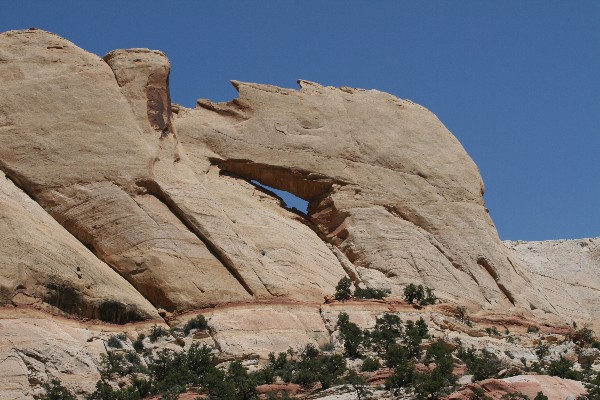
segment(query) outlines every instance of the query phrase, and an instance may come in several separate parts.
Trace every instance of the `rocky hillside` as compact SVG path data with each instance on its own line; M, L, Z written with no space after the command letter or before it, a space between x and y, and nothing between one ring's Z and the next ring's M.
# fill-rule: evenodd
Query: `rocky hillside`
M240 97L224 104L200 99L193 110L171 103L169 91L169 61L162 52L144 49L115 50L101 58L52 33L34 29L0 33L0 230L3 240L0 248L0 356L6 361L0 369L1 392L25 393L53 370L53 358L72 366L70 377L81 382L81 374L98 379L92 355L103 352L93 341L98 330L131 331L157 323L176 323L200 311L210 317L212 341L224 352L265 354L300 343L329 343L334 326L328 323L324 298L332 295L339 280L347 275L357 287L387 290L398 301L409 283L431 287L449 310L461 305L475 317L562 329L573 323L598 329L600 277L599 239L541 243L502 243L483 201L484 187L477 167L454 136L424 107L379 91L328 87L301 80L299 90L232 81ZM254 182L293 193L309 202L307 215L283 207L280 199Z

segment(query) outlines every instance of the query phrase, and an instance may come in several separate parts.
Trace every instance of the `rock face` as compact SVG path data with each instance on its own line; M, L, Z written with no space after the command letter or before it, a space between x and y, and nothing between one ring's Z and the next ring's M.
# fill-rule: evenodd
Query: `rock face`
M522 375L501 379L488 379L470 387L483 389L485 394L495 400L499 399L504 395L517 392L523 394L532 400L540 391L550 400L562 400L571 398L574 399L582 395L586 394L586 390L581 382L561 378L552 376L543 376ZM473 391L468 388L449 396L448 399L463 400L470 399Z
M563 240L536 242L505 242L506 246L515 254L517 259L525 266L536 285L543 290L551 301L555 312L560 315L571 316L573 320L581 325L590 324L597 327L596 321L600 310L600 247L600 239Z
M557 322L590 295L562 307L556 304L554 280L572 283L570 275L553 268L542 287L537 284L540 263L517 248L509 249L500 241L482 200L483 186L477 167L452 135L431 112L415 104L378 91L327 87L301 80L299 91L233 81L241 97L225 104L199 100L196 108L171 107L168 83L170 64L162 52L144 49L116 50L101 59L44 30L10 31L0 36L0 73L5 84L0 88L0 168L13 183L4 182L16 194L8 196L26 220L32 213L45 214L32 225L45 221L83 259L69 264L84 270L44 281L40 276L64 261L27 262L26 246L15 240L4 243L1 254L26 254L16 273L9 260L2 272L2 302L44 302L71 314L100 319L97 303L102 296L115 301L124 310L140 310L124 318L122 310L107 319L113 322L156 317L156 308L177 312L232 302L279 299L316 302L333 293L336 282L345 275L366 286L387 289L399 296L407 283L422 283L435 289L441 299L489 313L516 314ZM278 199L248 181L252 180L293 193L310 202L307 218L282 208ZM66 305L42 292L56 290L59 281L78 306ZM580 318L593 318L595 302ZM103 289L102 282L126 289ZM24 275L39 276L19 283ZM591 251L591 267L598 264ZM88 278L98 285L85 284Z
M350 276L357 285L389 290L398 297L407 283L425 284L447 303L469 307L470 312L490 316L515 316L550 324L566 324L574 320L594 326L600 313L596 291L600 288L598 240L525 244L501 242L483 201L483 185L478 169L457 140L430 111L418 105L378 91L327 87L301 80L299 90L233 81L240 97L225 104L200 99L193 110L171 104L169 89L169 61L162 52L145 49L116 50L100 58L53 34L38 29L0 33L0 232L4 239L0 247L0 304L25 310L32 307L69 317L89 318L119 324L143 320L153 321L201 308L210 315L215 341L225 352L238 353L249 349L262 354L295 343L325 343L331 335L330 307L321 308L324 297L332 295L340 278ZM286 209L274 194L254 184L252 180L293 193L309 202L308 215ZM573 289L565 300L565 287Z

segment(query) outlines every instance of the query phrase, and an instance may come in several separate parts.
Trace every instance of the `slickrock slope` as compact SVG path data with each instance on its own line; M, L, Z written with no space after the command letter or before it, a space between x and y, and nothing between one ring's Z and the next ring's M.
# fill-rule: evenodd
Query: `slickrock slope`
M0 234L0 319L5 328L0 334L0 356L19 367L1 370L0 393L25 392L25 374L33 386L39 374L55 375L53 368L33 368L13 353L39 347L39 328L18 342L6 337L19 330L18 312L35 308L65 317L91 319L119 325L144 320L147 327L159 320L180 321L200 310L211 319L212 339L223 352L263 354L310 342L320 344L330 341L337 312L352 305L322 305L342 277L350 276L356 285L389 290L395 298L408 283L425 284L450 306L463 305L482 318L511 318L563 326L574 320L585 325L597 326L600 259L597 240L557 243L502 243L485 207L480 172L455 137L426 108L379 91L328 87L301 80L299 90L233 81L240 97L225 104L199 100L195 109L172 105L169 92L169 61L162 52L145 49L116 50L101 58L41 29L0 33ZM37 353L44 359L77 360L89 367L93 333L57 332L51 323L58 345L50 338ZM251 179L309 200L308 216L284 208L275 195L251 183ZM383 303L354 315L374 316L390 306ZM68 352L75 342L81 343L81 355ZM85 386L97 376L88 370ZM58 343L65 334L73 339Z
M552 301L553 307L558 314L566 316L571 315L576 322L586 322L594 327L599 327L597 322L600 311L600 238L592 239L566 240L557 240L538 242L506 241L505 245L513 252L530 273L531 278L547 295Z
M178 109L175 123L180 141L202 173L210 169L206 159L223 170L248 179L255 179L267 185L289 191L310 202L308 217L325 241L341 250L356 267L360 279L370 286L391 289L397 296L407 283L421 283L434 288L442 298L477 308L526 314L535 309L540 314L553 311L544 294L539 292L521 265L501 243L482 199L483 187L477 168L458 142L432 113L420 106L378 91L324 87L302 80L298 91L263 85L233 82L241 97L228 103L216 104L200 99L195 110Z
M0 74L7 79L0 90L2 121L0 135L0 167L18 186L35 200L77 239L130 283L157 308L175 311L197 308L229 301L241 301L264 297L285 296L302 300L321 300L344 274L341 264L318 236L270 199L265 199L248 183L215 174L198 176L178 142L171 120L168 86L169 62L162 53L148 50L115 51L107 55L105 61L78 48L68 41L46 32L31 30L5 33L0 38ZM271 235L255 235L259 227Z
M495 400L501 399L499 398L510 393L520 393L531 399L535 398L540 391L550 400L562 400L571 398L575 398L586 393L585 389L581 382L561 378L552 376L537 376L526 375L522 376L515 376L503 379L488 379L472 386L472 388L482 388L485 394ZM448 399L457 400L466 400L472 398L473 390L465 389L458 393L454 394L448 397Z
M98 259L84 246L76 240L38 205L17 188L0 171L0 234L3 239L3 244L0 248L0 303L27 306L51 306L50 311L56 307L70 314L107 321L122 322L158 318L158 314L149 302L107 265Z

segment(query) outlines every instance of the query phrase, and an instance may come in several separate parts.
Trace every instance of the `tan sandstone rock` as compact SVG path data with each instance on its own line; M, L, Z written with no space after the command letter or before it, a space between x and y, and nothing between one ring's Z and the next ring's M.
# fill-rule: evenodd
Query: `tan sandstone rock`
M202 312L211 322L211 339L225 353L267 353L310 344L324 345L331 340L338 312L348 312L352 319L367 327L383 312L404 312L403 319L414 319L429 312L385 302L323 303L341 277L350 276L355 284L390 290L396 301L407 283L425 283L447 304L468 306L470 315L495 321L521 320L563 326L575 319L582 325L596 326L598 318L598 241L502 244L483 202L483 185L478 169L457 140L430 111L418 105L375 90L326 87L302 80L298 90L233 81L240 97L224 104L200 99L196 108L172 107L169 92L169 61L162 52L145 49L116 50L101 58L56 35L38 29L0 33L0 232L4 240L0 246L0 314L24 315L1 320L0 347L2 360L0 393L30 396L42 380L55 375L83 391L97 378L92 355L103 352L94 344L97 329L24 319L32 308L123 324L139 320L157 320L159 315L176 322L183 312ZM307 216L284 208L277 196L251 183L251 179L295 194L310 202ZM446 325L453 335L469 334L473 341L484 334L476 328L468 332L446 313L428 319L440 335ZM81 383L59 368L57 362L83 370Z
M532 400L540 391L551 400L563 400L571 398L574 399L587 392L581 382L561 378L552 376L540 375L521 375L502 379L489 379L470 386L472 388L478 387L484 390L485 394L496 400L500 399L503 395L514 392L521 393ZM450 399L469 399L469 395L473 391L467 388L447 397Z

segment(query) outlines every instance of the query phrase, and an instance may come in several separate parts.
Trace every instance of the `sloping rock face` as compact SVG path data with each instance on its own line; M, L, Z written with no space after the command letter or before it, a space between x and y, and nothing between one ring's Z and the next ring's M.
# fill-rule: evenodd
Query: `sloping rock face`
M172 122L168 87L169 63L163 53L141 49L111 52L103 60L80 49L58 36L39 30L6 32L0 36L0 75L6 77L0 91L0 167L22 192L33 199L63 227L55 224L89 258L96 257L89 267L120 281L121 286L134 287L138 293L130 301L147 299L154 307L172 311L200 308L226 302L284 296L304 300L321 300L325 294L332 293L336 283L345 273L336 256L298 217L280 207L274 199L257 190L245 181L215 174L200 174L181 147ZM4 303L22 286L13 279L14 271L8 266L2 270ZM88 307L79 287L71 284L82 309ZM7 253L17 254L24 250L16 241L5 247ZM52 266L44 263L35 267L42 276ZM89 316L76 310L64 309L68 313ZM121 298L126 292L117 294L119 286L115 284L115 297ZM94 267L94 263L104 265L104 270ZM147 310L146 319L156 315ZM73 273L73 284L80 282Z
M443 299L468 305L473 308L530 314L535 309L541 315L553 311L545 296L531 282L525 269L500 241L482 199L483 185L477 168L456 139L431 112L415 104L378 91L323 87L314 83L300 81L301 90L297 91L262 85L233 82L241 97L229 103L216 104L200 99L195 110L178 109L175 121L179 139L201 174L215 166L226 172L290 192L310 202L308 217L324 240L341 251L356 267L358 278L369 286L391 289L398 296L407 283L422 283L433 288Z
M561 315L569 316L580 325L590 324L594 327L598 327L597 321L600 310L600 238L593 239L565 240L557 240L538 242L508 241L504 242L530 274L531 279L543 290L551 301L555 312Z
M176 313L228 303L297 301L316 305L333 292L339 278L348 275L358 284L389 290L399 296L407 283L422 283L433 288L441 299L489 314L513 314L550 323L563 323L574 316L585 322L598 314L592 286L560 306L561 283L580 285L565 269L540 272L540 260L500 241L483 201L483 184L476 166L453 135L426 108L378 91L326 87L300 80L300 91L233 81L240 97L226 104L200 100L195 110L171 105L169 90L169 62L162 52L143 49L116 50L100 58L51 33L36 30L0 33L0 158L3 231L8 239L0 248L0 302L51 308L72 315L120 323L158 317L158 309ZM250 179L293 193L309 202L307 218L281 207L280 200L251 183ZM599 260L591 246L588 269L593 270ZM545 284L536 284L542 274ZM583 313L576 310L586 302Z
M582 383L577 381L552 376L536 375L520 375L502 379L489 379L473 385L449 396L448 399L461 400L466 400L472 398L473 390L470 389L478 388L483 389L485 394L495 400L499 399L503 396L510 393L520 393L531 399L535 398L540 391L550 400L555 400L574 399L587 393Z

